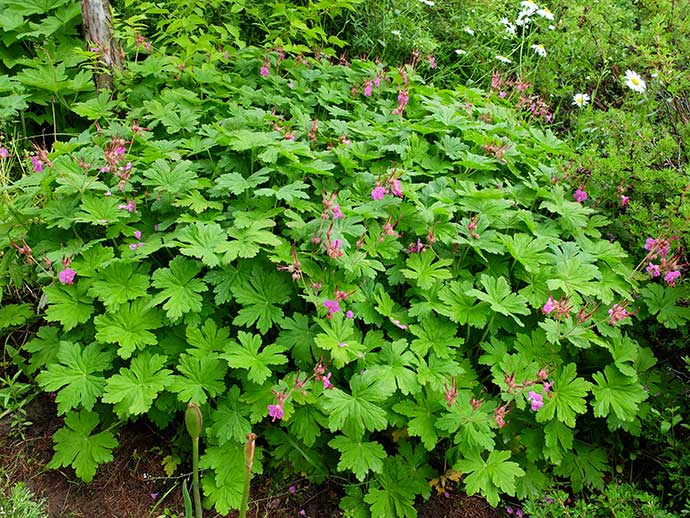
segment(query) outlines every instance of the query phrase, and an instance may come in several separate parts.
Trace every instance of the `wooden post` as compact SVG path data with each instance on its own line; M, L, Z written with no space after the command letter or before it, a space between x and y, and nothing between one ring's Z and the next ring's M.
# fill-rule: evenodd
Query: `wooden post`
M112 23L109 0L81 0L81 8L87 44L96 46L100 49L102 62L106 70L94 72L94 78L98 90L113 88L113 69L121 68L122 60L121 52L112 34Z

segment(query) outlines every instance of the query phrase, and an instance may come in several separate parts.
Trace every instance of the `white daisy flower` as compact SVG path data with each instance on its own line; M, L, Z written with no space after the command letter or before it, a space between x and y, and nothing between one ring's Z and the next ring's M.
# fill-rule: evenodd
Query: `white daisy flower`
M466 55L467 53L468 52L463 49L455 49L454 53L455 52L458 55Z
M508 58L502 55L496 55L495 58L502 63L509 64L513 62Z
M505 27L506 32L510 35L512 36L516 35L516 26L512 23L506 18L502 18L500 21Z
M475 32L469 27L465 27L463 31L472 36L476 35L475 34Z
M401 38L401 31L397 30L392 30L391 33L392 35L397 36L400 40Z
M578 93L573 96L573 100L572 105L574 105L578 107L578 108L582 108L586 106L592 98L587 94L585 93Z
M530 46L538 55L542 57L546 57L546 50L544 46L540 44L534 44Z
M520 4L528 13L528 15L534 14L536 12L540 9L539 7L536 3L531 0L524 0L520 2Z
M550 21L554 21L554 16L552 12L547 8L543 7L545 8L541 8L536 11L537 15L538 15Z
M527 27L531 22L531 17L530 19L529 13L523 11L519 13L515 23L518 26L523 26Z
M421 2L428 6L433 7L435 4L435 2L431 0L420 0L420 2Z
M634 91L639 93L643 93L646 89L646 84L639 74L633 71L628 69L625 73L625 83L627 87Z

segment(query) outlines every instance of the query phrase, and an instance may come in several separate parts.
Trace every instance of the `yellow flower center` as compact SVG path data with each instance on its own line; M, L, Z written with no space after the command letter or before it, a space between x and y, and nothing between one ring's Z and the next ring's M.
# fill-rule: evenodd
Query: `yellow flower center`
M639 85L640 83L639 79L637 77L633 77L632 76L631 81L634 85Z

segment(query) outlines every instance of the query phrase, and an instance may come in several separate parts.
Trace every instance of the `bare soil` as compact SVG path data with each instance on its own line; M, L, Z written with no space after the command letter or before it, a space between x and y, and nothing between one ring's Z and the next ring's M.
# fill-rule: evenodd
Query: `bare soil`
M50 518L151 518L184 516L179 476L168 477L163 470L162 459L169 450L166 439L146 426L133 424L121 431L118 437L120 445L115 452L113 462L101 466L91 484L84 484L78 481L70 469L50 470L45 467L52 456L52 436L62 424L62 419L56 417L55 405L48 396L39 396L28 406L28 417L34 423L23 432L23 438L11 432L6 422L0 422L0 474L5 488L22 481L39 496L46 500ZM248 514L250 518L335 518L343 516L338 507L341 491L339 484L327 483L321 486L300 486L295 495L283 490L276 495L275 482L267 474L253 482L252 503ZM418 506L419 518L505 518L505 513L493 508L481 498L452 493L447 496L435 495ZM220 518L217 513L206 511L205 518Z

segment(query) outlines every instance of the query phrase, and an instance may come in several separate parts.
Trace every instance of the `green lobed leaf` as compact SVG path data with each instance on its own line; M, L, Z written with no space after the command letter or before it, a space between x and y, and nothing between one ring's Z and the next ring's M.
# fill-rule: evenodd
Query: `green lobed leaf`
M456 463L453 469L469 474L464 478L467 494L481 493L491 505L496 506L499 501L499 492L504 492L511 496L515 496L516 486L516 480L525 474L517 462L509 461L512 454L508 451L493 450L485 461L478 452Z
M118 355L126 360L138 349L143 349L148 345L155 345L158 337L150 331L160 328L163 324L162 314L155 308L151 307L151 301L150 297L136 299L132 303L119 306L115 311L94 317L94 322L96 329L96 339L103 343L115 343L119 345Z
M178 256L169 262L169 268L160 268L153 273L153 285L161 291L153 297L152 304L157 305L164 302L163 307L166 311L168 318L174 321L179 319L184 314L190 312L199 312L201 309L202 297L200 293L207 291L207 287L202 280L194 278L201 270L202 266L197 262Z
M538 422L546 422L551 420L555 417L569 427L574 428L577 414L582 414L586 412L586 403L585 398L593 384L581 378L577 377L576 366L573 362L559 370L554 382L551 395L544 397L544 407L539 410L536 417Z
M55 361L50 363L36 378L37 383L47 392L58 392L56 399L58 406L58 414L63 414L74 408L82 407L88 410L92 410L98 398L103 394L106 382L102 372L110 367L113 357L111 352L102 350L97 344L92 344L85 347L71 342L60 342Z
M75 327L88 321L94 309L93 304L93 298L88 295L88 284L84 281L80 280L73 285L53 285L42 288L48 300L48 306L45 316L46 320L51 321L59 321L67 332Z
M288 362L288 358L283 353L285 349L281 346L277 344L269 345L259 352L262 345L262 340L260 336L240 331L237 334L240 344L235 343L229 346L228 351L221 357L228 361L229 367L245 369L249 371L248 376L249 380L258 384L262 384L272 373L270 366L277 365L282 365Z
M121 416L137 415L147 412L158 395L173 382L172 371L164 368L167 358L161 355L144 352L133 358L129 368L121 368L118 373L108 379L103 400L107 403L114 403L116 412Z
M598 372L593 375L594 385L592 385L592 393L595 398L592 405L596 417L605 417L612 413L619 419L623 421L633 421L638 415L639 404L647 398L648 394L637 380L624 375L615 366L607 365L603 372Z
M337 467L338 471L351 470L359 481L364 481L368 472L372 471L376 473L381 472L383 465L382 460L386 457L386 453L383 447L377 442L373 441L369 442L360 440L353 439L345 435L339 435L329 441L328 445L337 450L341 453L340 460Z
M99 422L98 415L92 411L69 412L65 418L65 425L56 432L53 437L55 444L55 453L48 465L49 468L56 469L62 466L72 466L75 470L76 475L85 482L89 482L93 479L98 465L113 460L112 451L119 443L110 431L103 431L92 435Z

